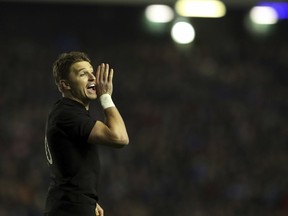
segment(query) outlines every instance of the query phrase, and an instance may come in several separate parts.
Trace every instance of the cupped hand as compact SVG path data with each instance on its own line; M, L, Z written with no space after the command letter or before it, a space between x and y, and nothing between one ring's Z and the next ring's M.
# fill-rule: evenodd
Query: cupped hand
M104 94L108 93L108 94L112 95L113 89L113 76L114 72L112 68L110 70L109 68L109 64L107 64L101 63L97 68L96 75L96 92L98 97L99 97Z

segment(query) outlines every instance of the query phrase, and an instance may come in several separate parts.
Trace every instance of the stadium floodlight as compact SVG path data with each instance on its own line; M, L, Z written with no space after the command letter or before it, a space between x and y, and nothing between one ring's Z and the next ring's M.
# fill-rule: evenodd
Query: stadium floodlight
M276 11L278 18L279 19L288 19L288 2L275 2L263 1L265 2L260 2L256 5L259 6L264 6L272 8Z
M267 25L271 25L277 23L278 19L278 17L277 13L272 7L266 6L256 6L251 9L249 14L251 21L255 23L256 24Z
M145 11L145 15L148 21L149 20L150 22L161 23L166 23L171 21L174 17L174 12L172 8L170 6L166 5L154 4L156 5L150 5L146 7Z
M192 25L188 22L182 21L177 21L173 26L171 30L171 36L174 41L179 44L188 44L194 41L195 35L195 31Z
M175 5L175 9L177 13L181 16L186 17L202 17L213 18L217 18L225 16L226 12L226 8L224 4L224 3L219 0L178 0Z

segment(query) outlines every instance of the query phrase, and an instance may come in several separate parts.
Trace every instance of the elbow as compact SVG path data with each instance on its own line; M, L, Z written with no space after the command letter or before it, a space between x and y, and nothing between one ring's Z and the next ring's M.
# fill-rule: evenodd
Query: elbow
M129 138L128 137L124 140L123 141L124 146L128 145L129 143Z
M122 148L128 145L129 143L129 138L127 134L120 134L116 135L115 133L115 135L110 141L110 145L117 148Z
M129 144L129 140L128 136L123 137L120 138L116 141L117 145L115 145L119 148L122 148L128 145Z

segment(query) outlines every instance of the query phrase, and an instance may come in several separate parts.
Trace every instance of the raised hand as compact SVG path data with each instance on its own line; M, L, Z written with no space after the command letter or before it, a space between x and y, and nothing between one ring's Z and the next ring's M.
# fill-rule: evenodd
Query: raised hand
M109 93L107 94L112 95L113 89L113 73L114 73L113 69L109 69L109 64L105 64L103 63L97 67L96 75L96 92L98 97L99 97L104 94Z

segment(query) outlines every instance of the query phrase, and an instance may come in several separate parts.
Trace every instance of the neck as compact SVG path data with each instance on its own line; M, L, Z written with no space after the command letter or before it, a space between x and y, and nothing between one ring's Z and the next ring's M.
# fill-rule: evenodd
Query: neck
M84 106L86 110L89 110L89 102L86 102L86 103L75 97L74 97L71 95L62 94L62 97L69 98L70 99L78 102Z

